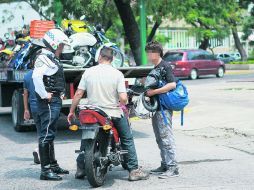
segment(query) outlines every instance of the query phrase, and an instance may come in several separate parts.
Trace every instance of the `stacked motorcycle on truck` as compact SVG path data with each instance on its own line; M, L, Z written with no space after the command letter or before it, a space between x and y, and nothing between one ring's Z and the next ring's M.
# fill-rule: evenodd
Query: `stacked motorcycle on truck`
M0 66L3 67L16 70L23 70L25 71L33 67L33 62L35 57L39 52L45 46L42 40L41 40L46 32L51 29L56 28L65 32L65 33L70 39L71 45L65 47L62 55L60 58L61 62L65 68L71 69L86 68L91 67L97 64L95 58L97 49L103 46L111 47L114 51L114 59L112 65L115 67L122 67L124 62L124 57L122 53L116 44L112 43L105 35L104 31L100 25L96 26L89 25L84 16L81 20L63 20L61 23L61 27L57 25L54 21L36 20L31 21L29 30L28 32L26 27L26 32L20 31L15 34L16 38L13 45L7 47L8 38L6 38L6 42L0 41L1 45L0 56Z

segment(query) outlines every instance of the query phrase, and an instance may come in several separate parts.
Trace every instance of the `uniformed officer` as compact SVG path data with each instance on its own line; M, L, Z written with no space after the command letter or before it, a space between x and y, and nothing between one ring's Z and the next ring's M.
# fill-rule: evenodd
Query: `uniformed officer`
M69 174L69 171L62 169L58 164L55 158L54 145L54 141L56 130L56 123L59 117L62 104L62 97L64 96L65 88L65 83L64 76L63 67L59 61L60 54L62 53L64 46L70 46L68 37L59 29L52 29L47 32L43 38L43 42L47 48L43 48L40 54L36 57L35 65L32 78L34 83L36 95L38 100L37 107L38 105L38 118L40 123L39 140L39 151L41 162L41 171L40 180L63 180L58 174Z

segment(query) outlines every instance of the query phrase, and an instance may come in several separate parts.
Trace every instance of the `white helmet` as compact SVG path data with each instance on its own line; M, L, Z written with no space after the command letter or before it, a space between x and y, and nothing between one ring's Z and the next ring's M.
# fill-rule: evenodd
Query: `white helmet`
M58 48L61 43L65 44L66 45L70 46L70 42L68 37L61 30L57 29L51 29L47 32L46 33L43 38L43 41L46 46L50 48L54 51Z

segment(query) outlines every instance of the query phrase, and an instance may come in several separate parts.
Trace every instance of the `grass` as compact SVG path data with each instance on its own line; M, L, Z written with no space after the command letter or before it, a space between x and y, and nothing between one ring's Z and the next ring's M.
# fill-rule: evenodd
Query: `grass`
M245 61L234 61L227 64L254 64L254 60L249 60Z

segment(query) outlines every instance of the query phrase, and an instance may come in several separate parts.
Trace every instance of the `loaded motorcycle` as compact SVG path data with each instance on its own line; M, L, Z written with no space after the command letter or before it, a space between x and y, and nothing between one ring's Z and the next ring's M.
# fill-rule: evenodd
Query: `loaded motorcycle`
M87 32L81 32L75 33L72 29L72 25L70 22L68 25L68 29L65 31L67 35L69 35L71 46L69 49L65 49L63 55L62 53L61 61L63 64L64 68L81 68L90 67L96 65L95 56L97 49L101 46L105 46L110 47L113 49L114 53L114 58L112 62L112 65L117 68L118 67L122 67L124 62L124 57L122 53L118 47L107 38L106 37L103 30L100 25L95 26L97 27L86 25L79 27L88 29L91 33Z
M14 40L12 40L11 41L10 36L7 32L4 36L5 40L3 41L0 37L0 60L1 66L7 65L6 64L9 59L10 61L10 59L14 52L13 52Z
M13 58L10 60L9 67L11 67L17 70L20 69L28 69L32 68L33 58L35 58L35 55L40 51L42 47L44 47L43 43L39 40L37 39L33 39L35 40L28 40L19 51L17 51Z
M63 68L85 68L93 66L97 64L95 61L95 55L97 50L100 46L104 46L111 47L114 52L114 58L111 64L115 67L122 67L124 60L123 55L119 49L115 44L110 42L104 35L102 31L101 27L93 27L85 25L84 27L89 27L92 32L93 29L93 34L86 32L74 33L69 36L71 46L65 46L64 50L60 58L61 63L63 63ZM29 64L31 63L31 59L44 45L38 45L33 42L38 40L28 40L23 46L15 55L9 63L9 67L12 67L16 69L25 69L29 68ZM71 29L71 24L70 27Z

